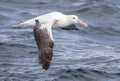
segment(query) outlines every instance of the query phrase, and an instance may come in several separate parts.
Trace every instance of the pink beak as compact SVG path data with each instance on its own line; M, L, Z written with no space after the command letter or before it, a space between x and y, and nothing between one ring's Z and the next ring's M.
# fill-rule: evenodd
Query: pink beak
M88 27L87 23L84 22L79 19L77 21L79 25L86 27Z

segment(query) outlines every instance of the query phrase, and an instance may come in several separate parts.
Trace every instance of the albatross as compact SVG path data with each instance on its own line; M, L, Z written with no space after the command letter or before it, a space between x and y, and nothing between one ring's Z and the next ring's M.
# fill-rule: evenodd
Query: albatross
M39 64L41 64L43 69L48 70L50 66L53 55L54 40L53 37L52 32L52 28L63 28L68 26L72 24L78 24L85 27L89 26L86 24L88 23L86 23L81 20L75 15L66 15L62 13L58 12L52 12L45 14L34 18L21 23L13 26L13 28L23 28L34 27L34 35L35 39L38 49L38 58Z

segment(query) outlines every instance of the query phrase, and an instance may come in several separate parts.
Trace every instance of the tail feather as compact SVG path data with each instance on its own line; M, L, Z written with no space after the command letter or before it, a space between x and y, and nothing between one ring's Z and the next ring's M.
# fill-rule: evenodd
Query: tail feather
M19 23L21 24L13 25L12 28L21 28L25 26L25 24L23 23Z

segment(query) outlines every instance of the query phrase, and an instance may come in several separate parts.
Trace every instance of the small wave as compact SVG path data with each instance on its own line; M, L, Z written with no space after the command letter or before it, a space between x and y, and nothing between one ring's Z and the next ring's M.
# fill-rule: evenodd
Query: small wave
M59 77L54 80L56 81L60 81L58 80L67 81L106 81L106 79L109 80L118 81L114 79L119 79L120 73L110 73L96 70L87 68L82 69L84 68L72 69L68 68L66 69L60 69L55 73L50 76L57 76Z
M102 34L115 35L120 33L120 30L117 30L111 27L101 27L91 26L88 31L89 32L93 31L94 33L98 34Z

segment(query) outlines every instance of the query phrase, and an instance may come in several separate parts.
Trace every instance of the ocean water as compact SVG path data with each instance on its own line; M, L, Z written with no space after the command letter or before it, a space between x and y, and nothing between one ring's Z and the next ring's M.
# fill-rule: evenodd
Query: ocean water
M120 0L0 0L0 81L120 81ZM33 33L33 29L12 29L11 27L16 24L26 20L52 11L59 11L65 14L73 14L78 15L80 19L88 23L90 27L86 28L77 25L75 26L79 29L77 30L69 30L57 29L53 30L53 32L55 43L54 50L54 54L51 66L47 71L43 70L39 64L38 63L37 51L37 47L35 42Z

